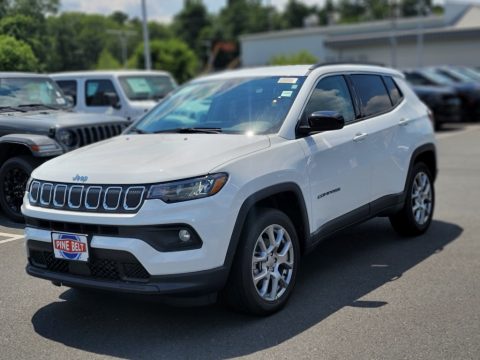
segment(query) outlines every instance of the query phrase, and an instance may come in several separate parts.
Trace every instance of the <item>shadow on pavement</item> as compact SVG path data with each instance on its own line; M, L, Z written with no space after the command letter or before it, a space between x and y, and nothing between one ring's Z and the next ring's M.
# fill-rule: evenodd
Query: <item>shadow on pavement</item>
M25 228L25 224L23 223L16 223L11 221L4 217L0 209L0 227L12 228L19 229L23 229Z
M295 291L284 311L267 318L256 318L234 313L220 306L197 308L179 308L169 307L150 300L141 300L106 294L86 294L73 290L64 291L58 301L39 309L31 319L36 332L46 338L76 348L94 353L134 359L145 358L211 358L215 359L246 355L277 345L303 332L344 307L373 308L388 306L387 302L377 299L373 301L358 300L365 295L387 283L398 279L407 271L429 257L441 251L447 245L459 237L463 229L457 225L435 220L428 233L422 237L405 241L396 235L386 219L376 219L346 231L323 243L311 254L303 259Z

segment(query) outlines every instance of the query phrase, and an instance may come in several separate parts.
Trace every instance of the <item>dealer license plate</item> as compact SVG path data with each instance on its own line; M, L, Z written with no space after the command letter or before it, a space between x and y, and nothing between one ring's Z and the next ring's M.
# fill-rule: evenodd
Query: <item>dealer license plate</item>
M79 261L87 262L89 257L87 236L78 234L60 233L52 232L52 241L54 250L54 254L55 258L66 260Z

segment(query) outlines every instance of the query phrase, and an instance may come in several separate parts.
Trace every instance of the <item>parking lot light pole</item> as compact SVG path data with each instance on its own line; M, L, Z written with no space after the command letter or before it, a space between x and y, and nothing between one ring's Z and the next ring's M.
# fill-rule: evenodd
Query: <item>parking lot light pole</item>
M151 70L152 66L151 65L151 58L149 40L148 25L147 21L146 0L141 0L142 6L142 13L143 27L144 49L145 69L147 70Z

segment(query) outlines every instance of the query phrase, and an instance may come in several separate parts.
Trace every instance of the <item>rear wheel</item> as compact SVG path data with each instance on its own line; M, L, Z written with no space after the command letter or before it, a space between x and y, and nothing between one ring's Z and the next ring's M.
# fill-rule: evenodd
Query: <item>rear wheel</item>
M225 292L228 303L235 309L240 311L258 315L268 315L281 309L286 303L294 287L299 260L300 251L296 231L291 221L286 214L278 210L272 209L264 209L256 213L255 218L251 217L247 220Z
M38 162L27 156L19 156L7 160L0 169L0 206L6 216L16 222L23 222L23 217L21 213L21 206L23 201L23 197L26 189L26 185L32 171L38 164Z
M391 224L398 233L404 236L415 236L423 234L427 230L430 225L432 220L435 202L435 194L434 190L433 179L429 169L424 163L417 163L414 166L407 190L407 195L404 206L400 212L390 217Z

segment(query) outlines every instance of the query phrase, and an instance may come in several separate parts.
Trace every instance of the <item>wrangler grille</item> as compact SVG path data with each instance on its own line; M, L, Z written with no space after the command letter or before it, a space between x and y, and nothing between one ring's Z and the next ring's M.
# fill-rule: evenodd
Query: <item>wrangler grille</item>
M78 146L84 146L90 144L113 137L121 134L125 127L119 124L107 124L105 125L100 125L78 128L72 130L77 134L78 142Z
M147 187L142 185L125 186L64 184L34 180L30 185L29 192L29 199L31 204L39 207L62 210L78 211L82 211L122 213L132 213L137 211L141 206L146 196Z

